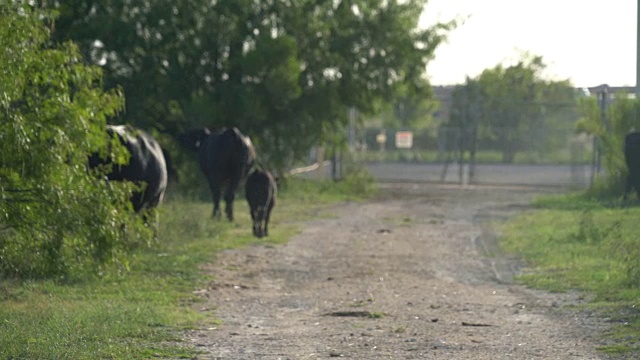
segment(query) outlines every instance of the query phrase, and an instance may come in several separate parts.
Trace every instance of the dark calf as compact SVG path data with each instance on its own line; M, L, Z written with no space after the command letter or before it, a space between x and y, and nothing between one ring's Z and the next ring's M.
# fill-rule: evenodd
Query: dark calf
M256 169L247 177L245 188L245 193L250 209L251 216L253 221L253 235L259 238L264 236L268 236L268 223L270 218L270 214L275 204L277 191L277 187L276 182L271 174L266 170Z

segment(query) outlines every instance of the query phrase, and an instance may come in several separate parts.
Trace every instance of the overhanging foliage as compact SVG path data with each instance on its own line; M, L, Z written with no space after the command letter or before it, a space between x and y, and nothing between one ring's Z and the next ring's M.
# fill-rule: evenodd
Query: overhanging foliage
M48 12L34 11L28 6L2 3L0 7L0 41L3 45L0 61L3 65L0 74L0 273L15 277L62 275L75 268L111 260L125 245L123 228L127 228L129 239L145 238L145 230L131 213L128 198L131 186L123 184L110 184L88 174L86 167L87 155L104 144L106 117L115 115L124 103L117 89L105 92L101 88L102 71L98 67L85 65L76 46L69 42L53 47L47 45L52 18Z

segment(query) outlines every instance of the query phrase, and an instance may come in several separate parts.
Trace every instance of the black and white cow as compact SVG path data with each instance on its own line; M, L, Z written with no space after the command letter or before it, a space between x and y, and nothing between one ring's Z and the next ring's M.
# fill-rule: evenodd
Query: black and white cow
M264 236L268 236L268 226L271 212L276 203L277 187L274 177L266 170L260 169L256 169L248 176L245 187L245 195L250 208L250 212L253 223L253 235L259 238Z
M211 130L207 128L199 128L188 130L177 137L178 143L185 148L197 151L199 164L207 180L213 197L213 218L220 217L220 201L222 188L226 187L224 195L226 215L229 221L233 221L233 202L237 191L241 183L247 176L255 161L256 153L250 138L241 133L236 127Z
M154 208L162 202L167 186L168 178L167 167L162 148L152 136L142 130L122 125L107 125L107 133L111 138L116 137L130 154L129 163L122 165L114 165L110 155L103 159L98 152L89 156L89 168L94 169L102 165L111 165L110 171L105 174L109 181L129 181L142 185L142 190L133 192L131 199L133 209L137 212Z

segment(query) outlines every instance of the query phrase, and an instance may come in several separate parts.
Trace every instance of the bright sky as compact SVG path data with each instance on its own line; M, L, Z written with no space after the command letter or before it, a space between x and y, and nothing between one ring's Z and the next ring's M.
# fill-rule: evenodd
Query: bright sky
M634 86L636 79L636 60L637 4L635 0L429 0L422 18L422 25L427 26L457 18L465 19L463 23L450 33L448 42L437 48L434 59L427 68L432 85L448 85L464 83L466 75L474 79L485 69L501 64L508 65L520 58L520 53L525 52L542 56L547 66L547 78L557 80L570 79L574 86L583 87L595 86L606 83L611 86Z

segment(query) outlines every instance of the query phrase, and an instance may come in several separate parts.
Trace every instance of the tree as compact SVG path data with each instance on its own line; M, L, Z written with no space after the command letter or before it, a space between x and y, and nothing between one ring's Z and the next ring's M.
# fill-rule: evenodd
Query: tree
M85 65L75 45L67 42L55 47L46 46L53 18L49 12L34 11L31 7L14 2L0 3L0 41L3 45L0 61L3 65L0 75L0 204L0 272L14 277L63 275L75 268L111 260L126 245L120 225L126 227L132 239L145 236L145 231L128 208L131 186L114 184L110 186L88 173L86 167L88 154L105 145L106 138L105 129L106 119L122 108L122 98L116 89L105 93L101 87L101 71L98 67ZM113 144L116 153L119 144Z
M524 149L529 149L544 152L552 146L559 146L566 141L566 132L556 131L563 127L570 127L577 117L576 108L576 92L568 80L559 81L545 80L541 74L546 66L541 57L526 55L514 65L506 66L500 65L484 71L475 79L470 80L454 94L454 101L451 113L450 125L474 128L471 132L477 134L478 140L495 147L502 152L502 162L513 163L516 154Z
M450 112L450 118L446 125L441 136L446 136L446 144L455 144L452 146L458 153L458 158L461 162L466 151L469 155L471 164L475 163L476 147L478 139L478 131L483 109L483 99L479 81L471 79L467 77L465 84L456 86L452 93L452 104ZM474 167L470 167L470 171L473 171ZM468 177L473 178L473 173Z
M126 120L145 128L152 127L174 134L192 125L237 126L253 136L261 153L268 154L276 167L281 168L306 155L310 147L345 131L348 108L356 108L365 113L375 111L377 105L394 100L397 94L415 104L429 96L429 84L425 80L426 65L454 23L439 24L427 29L418 29L416 24L427 0L390 1L348 0L339 1L309 0L290 1L284 0L257 1L241 0L179 0L171 2L156 0L71 0L53 4L61 13L54 32L55 40L77 40L82 51L104 67L107 85L120 84L127 98Z

